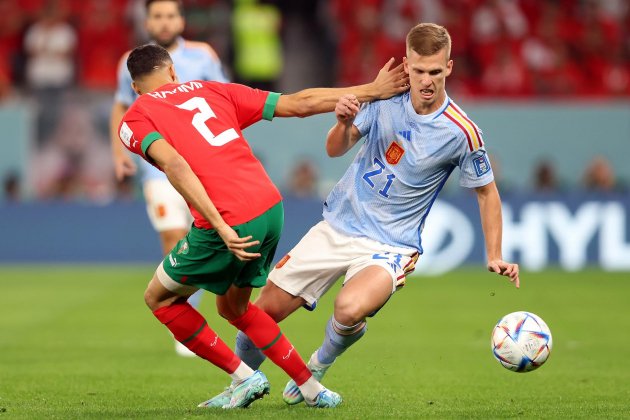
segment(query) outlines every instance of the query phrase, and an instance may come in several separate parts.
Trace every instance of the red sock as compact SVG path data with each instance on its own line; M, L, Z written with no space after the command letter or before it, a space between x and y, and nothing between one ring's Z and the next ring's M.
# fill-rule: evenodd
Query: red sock
M302 384L311 377L312 374L296 350L286 337L282 334L278 325L270 316L253 304L249 304L246 312L240 317L229 322L234 326L245 333L258 348L277 365L283 369L296 383L298 386Z
M168 328L172 333L176 340L180 342L201 358L209 361L229 374L234 372L239 365L241 360L218 336L208 325L202 315L186 302L182 303L175 303L168 306L162 307L153 312L156 318Z

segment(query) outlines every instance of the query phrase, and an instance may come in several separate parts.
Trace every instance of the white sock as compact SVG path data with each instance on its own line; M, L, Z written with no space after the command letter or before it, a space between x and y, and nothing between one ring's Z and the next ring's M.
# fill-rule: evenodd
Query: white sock
M229 374L232 379L232 383L234 384L239 382L247 378L253 374L254 372L249 366L242 361L233 373Z
M300 390L303 396L306 400L311 402L314 401L318 394L324 389L323 385L316 380L312 375L308 380L298 387Z

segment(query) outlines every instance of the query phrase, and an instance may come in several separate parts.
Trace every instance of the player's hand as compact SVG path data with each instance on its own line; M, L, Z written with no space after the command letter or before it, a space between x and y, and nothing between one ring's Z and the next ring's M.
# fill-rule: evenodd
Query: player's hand
M520 287L519 270L518 264L510 263L498 259L488 261L487 267L488 271L496 273L500 275L509 277L510 281L515 284L516 289Z
M409 90L409 78L404 70L403 63L402 63L392 69L395 59L391 58L379 72L375 80L372 82L379 99L387 99L391 97Z
M137 167L135 163L129 154L125 153L115 153L113 157L114 168L116 179L121 182L125 177L129 176L133 176L137 171Z
M247 248L260 244L259 240L251 240L253 236L241 237L229 226L227 225L221 229L217 229L217 231L230 251L241 261L250 261L258 258L262 255L259 253L251 253L246 251Z
M338 101L335 108L335 113L338 121L343 124L347 125L351 124L354 120L359 111L360 104L356 96L351 94L347 94L342 96Z

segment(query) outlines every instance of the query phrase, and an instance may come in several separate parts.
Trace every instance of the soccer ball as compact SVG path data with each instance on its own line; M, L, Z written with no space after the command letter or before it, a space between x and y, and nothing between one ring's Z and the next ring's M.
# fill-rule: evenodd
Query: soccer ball
M507 369L517 372L528 372L536 369L546 362L552 349L552 336L549 328L541 318L531 312L520 311L511 313L500 319L492 331L491 344L494 357Z

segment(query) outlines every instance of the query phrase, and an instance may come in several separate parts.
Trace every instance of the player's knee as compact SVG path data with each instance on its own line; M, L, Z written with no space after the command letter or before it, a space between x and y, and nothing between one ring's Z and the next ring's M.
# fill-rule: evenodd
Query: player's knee
M228 304L224 302L219 302L221 301L217 300L217 313L223 318L229 321L238 317L239 316L237 312L233 306Z
M340 323L346 325L354 325L364 320L367 315L363 306L359 300L355 299L351 296L338 296L335 301L334 310L334 318Z
M274 321L278 322L284 318L283 313L283 308L278 303L273 301L273 299L268 299L267 296L269 295L261 294L257 300L254 303L258 308L262 310L270 316Z
M147 287L147 288L144 293L144 301L151 311L153 311L157 310L160 306L160 302L159 300L153 292L150 287Z
M181 297L175 296L171 293L166 294L158 287L155 286L159 284L155 278L148 284L148 285L144 293L144 301L151 311L155 311L161 307L166 306L170 304L179 299L184 299Z
M260 294L254 303L258 307L269 315L274 321L279 322L283 320L303 304L304 300L302 298L291 295L271 282L268 282L266 286L262 289Z
M288 314L284 308L277 307L279 306L277 305L266 305L260 307L263 311L267 313L275 322L279 322L286 318Z

